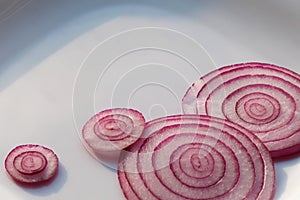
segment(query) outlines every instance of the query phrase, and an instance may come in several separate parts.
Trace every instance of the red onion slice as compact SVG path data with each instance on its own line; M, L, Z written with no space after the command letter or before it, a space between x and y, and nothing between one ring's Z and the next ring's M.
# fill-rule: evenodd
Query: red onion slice
M50 149L43 146L30 144L25 144L27 145L22 145L18 146L11 151L6 158L5 163L5 167L9 175L15 180L22 183L38 183L48 181L54 177L58 170L58 159L54 152Z
M258 138L249 131L229 121L207 116L193 115L177 115L158 119L148 122L145 127L142 137L134 144L129 147L122 153L119 165L118 176L121 187L125 197L129 200L157 199L164 200L170 199L183 200L218 199L227 199L238 200L242 199L257 200L267 200L272 199L274 194L275 176L273 163L268 150Z
M93 116L84 126L82 132L83 143L88 151L97 159L109 167L113 168L117 168L117 164L119 159L120 152L127 147L136 141L141 135L144 129L145 120L142 114L136 110L123 108L114 108L112 109L104 110Z
M274 65L262 63L246 63L223 67L214 71L203 77L191 86L185 95L182 102L184 113L207 115L227 119L248 129L259 137L271 152L272 157L277 157L289 155L300 151L300 75L287 69Z

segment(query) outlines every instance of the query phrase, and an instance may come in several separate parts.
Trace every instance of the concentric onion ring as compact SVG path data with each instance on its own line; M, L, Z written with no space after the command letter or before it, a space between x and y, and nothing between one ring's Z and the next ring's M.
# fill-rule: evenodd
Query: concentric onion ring
M210 73L200 79L189 88L182 101L184 113L209 115L230 120L250 130L260 138L271 152L272 157L277 157L289 155L300 151L300 75L287 69L274 65L262 63L246 63L244 64L238 64L221 68Z
M224 199L239 200L243 199L252 200L269 200L273 198L275 181L275 174L272 160L268 150L258 138L249 131L229 121L207 116L193 115L179 115L175 116L170 116L154 120L147 123L143 134L141 138L122 153L119 165L118 176L121 187L125 197L129 200L148 200L152 199L165 200L174 199L179 200Z
M38 183L47 181L54 177L58 170L58 159L54 152L48 148L43 146L30 144L25 144L27 145L22 145L18 146L11 151L8 155L5 161L5 167L9 175L15 180L22 183Z
M144 129L145 120L142 114L136 110L123 108L114 108L112 109L104 110L93 116L84 126L82 132L83 142L88 151L97 159L98 159L108 166L113 168L117 168L117 164L119 159L120 151L127 147L136 141L141 135Z

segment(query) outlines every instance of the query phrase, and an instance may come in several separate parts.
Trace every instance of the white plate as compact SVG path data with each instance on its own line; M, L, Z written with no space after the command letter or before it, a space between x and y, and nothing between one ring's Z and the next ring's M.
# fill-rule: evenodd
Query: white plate
M53 149L59 156L61 165L59 175L52 184L47 187L33 189L23 188L17 185L7 176L3 167L0 171L0 198L13 200L56 199L105 199L109 200L122 199L122 195L115 172L106 168L89 156L81 144L79 134L83 123L95 112L113 106L130 106L143 112L148 120L156 117L180 112L180 101L187 87L201 75L219 66L246 61L260 61L278 64L299 72L300 56L300 3L292 0L284 1L200 1L192 0L184 1L176 0L154 1L89 1L85 3L78 1L65 1L1 0L0 5L0 140L1 163L6 155L14 146L24 143L36 143L43 144ZM298 187L300 158L296 158L276 163L277 181L276 199L300 199L300 193Z

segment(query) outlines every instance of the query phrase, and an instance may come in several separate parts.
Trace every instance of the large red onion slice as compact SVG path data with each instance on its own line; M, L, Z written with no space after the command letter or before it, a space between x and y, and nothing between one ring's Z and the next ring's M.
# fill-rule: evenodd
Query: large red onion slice
M289 155L300 151L300 75L287 69L274 65L262 63L246 63L223 67L206 75L192 85L186 93L182 101L184 113L209 115L230 120L250 130L260 138L271 152L272 157L277 157Z
M38 183L48 181L54 177L58 170L58 159L54 152L50 149L40 145L28 144L22 145L16 147L10 152L6 158L5 163L5 167L9 175L15 180L22 183Z
M95 158L100 160L106 165L112 168L117 168L117 165L121 151L136 141L141 135L144 129L145 120L142 114L136 110L124 108L114 108L112 109L104 110L95 115L85 124L83 128L82 133L83 142L86 148Z
M177 115L157 119L147 123L142 136L139 140L124 151L121 156L119 165L118 176L121 187L125 197L129 200L165 200L174 199L179 200L224 199L239 200L243 199L252 200L268 200L272 199L274 194L275 176L273 163L269 152L260 140L249 131L229 121L207 116L193 115Z

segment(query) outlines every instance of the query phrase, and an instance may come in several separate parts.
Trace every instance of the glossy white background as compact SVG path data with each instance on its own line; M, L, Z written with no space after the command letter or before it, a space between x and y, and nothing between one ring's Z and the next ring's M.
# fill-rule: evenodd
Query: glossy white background
M76 199L105 199L110 200L123 199L115 172L106 168L90 156L81 145L79 134L82 125L93 113L110 106L130 106L141 110L148 120L160 116L180 112L180 100L188 86L201 75L220 66L239 62L254 61L270 62L290 68L300 73L300 3L295 0L280 1L276 0L232 1L167 0L161 1L132 0L120 1L113 0L101 1L76 1L0 0L0 160L2 164L6 155L14 146L24 143L39 143L52 148L60 158L60 173L52 184L47 187L35 189L28 189L20 187L10 180L2 166L0 170L0 198L14 200L45 199L51 200ZM300 192L298 188L300 156L283 161L276 162L277 178L277 189L275 199L282 200L300 199ZM125 53L126 55L111 64L115 58ZM132 49L137 50L127 54Z

